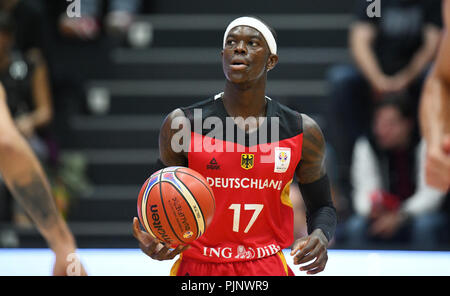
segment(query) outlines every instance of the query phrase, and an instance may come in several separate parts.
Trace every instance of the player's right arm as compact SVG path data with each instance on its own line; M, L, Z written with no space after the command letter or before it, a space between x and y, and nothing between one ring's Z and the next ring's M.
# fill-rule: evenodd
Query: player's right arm
M179 141L173 141L174 135L181 130L181 126L177 124L185 119L186 119L182 110L180 109L176 109L169 114L165 119L161 127L159 138L159 153L160 157L158 163L159 166L187 166L187 151L179 151L175 145L182 145L183 143ZM134 217L133 222L133 235L138 240L140 249L147 255L153 259L158 260L170 260L182 252L188 249L190 245L180 245L171 250L169 245L163 243L159 240L148 233L140 229L138 218Z
M425 168L426 180L428 184L444 192L450 188L450 31L450 0L446 0L444 4L444 15L446 26L433 70L426 81L422 95L420 106L420 122L422 135L427 143L427 156Z
M17 130L11 117L6 102L6 95L2 85L0 83L0 171L7 185L15 199L21 204L37 226L40 232L44 237L55 254L56 260L54 267L54 275L66 275L68 264L68 255L74 253L76 249L75 241L72 234L67 225L58 212L51 194L49 183L38 160L27 143ZM79 270L81 275L87 275L83 267L79 265Z

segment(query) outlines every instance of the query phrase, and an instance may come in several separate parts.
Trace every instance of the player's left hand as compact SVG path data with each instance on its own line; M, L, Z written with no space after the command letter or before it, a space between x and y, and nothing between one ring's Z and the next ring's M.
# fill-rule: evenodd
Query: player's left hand
M293 248L291 252L291 256L295 255L294 260L294 265L303 264L307 262L312 261L310 264L299 267L301 271L307 271L307 274L316 274L324 270L328 259L327 251L328 241L321 229L316 229L309 235L305 237L299 239L294 242Z

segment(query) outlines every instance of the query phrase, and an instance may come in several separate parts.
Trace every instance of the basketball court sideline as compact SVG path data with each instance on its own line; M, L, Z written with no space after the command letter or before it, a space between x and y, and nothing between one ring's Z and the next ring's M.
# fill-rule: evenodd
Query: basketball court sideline
M426 251L348 250L336 250L330 249L328 255L329 259L325 270L317 276L450 276L450 252ZM170 261L156 261L150 259L138 249L80 249L79 252L82 262L90 276L167 276L176 258ZM24 249L0 249L0 276L50 276L53 262L53 255L49 249ZM305 276L305 272L300 272L297 266L292 265L292 258L289 254L291 250L285 249L284 254L289 265L297 276Z

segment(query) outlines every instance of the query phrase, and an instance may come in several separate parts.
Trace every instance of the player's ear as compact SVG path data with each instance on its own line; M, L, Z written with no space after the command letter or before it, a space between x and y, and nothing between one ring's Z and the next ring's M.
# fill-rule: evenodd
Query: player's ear
M271 70L275 67L278 62L278 55L274 54L270 54L268 58L266 69L267 69L267 72Z
M225 51L221 50L221 56L223 57L224 52Z

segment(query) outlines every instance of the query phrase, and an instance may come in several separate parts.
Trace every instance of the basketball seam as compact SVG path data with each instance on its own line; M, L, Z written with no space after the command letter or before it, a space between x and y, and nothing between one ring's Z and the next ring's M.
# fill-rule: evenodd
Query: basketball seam
M184 200L186 204L189 208L196 224L197 231L196 239L197 239L202 235L203 235L206 230L206 225L204 215L202 210L199 204L194 195L184 183L184 182L177 177L176 173L179 169L184 168L186 167L178 167L173 171L169 171L177 181L178 184L188 191L192 198L192 201L196 203L195 204L199 210L202 216L203 226L202 233L201 231L197 216L191 204L180 189L175 186L170 180L164 180L162 177L161 180L162 182L166 182L170 183ZM198 180L204 185L202 181L189 174L187 174Z
M177 172L181 173L186 174L196 179L201 182L203 186L207 189L210 194L210 196L213 202L214 206L214 213L215 211L216 206L215 202L215 199L213 194L208 186L205 185L204 182L195 176L187 172L180 171L179 172L177 168L175 171L176 172ZM202 213L203 215L203 212Z
M197 239L206 232L207 225L204 213L198 201L195 196L192 192L177 175L177 172L185 174L190 176L200 182L207 190L213 203L214 211L215 213L216 206L214 196L211 189L207 185L203 180L187 172L182 171L179 169L185 168L190 169L187 167L177 167L172 173L174 178L184 186L182 190L176 187L173 181L166 180L162 177L163 173L168 173L164 169L160 171L159 176L159 182L160 197L164 213L171 230L175 236L179 241L183 243L187 243L185 240L180 238L171 223L166 208L163 197L162 188L162 182L169 183L179 194L183 199L190 210L194 219L197 229L197 234L196 239ZM190 203L186 198L182 191L184 190L188 191L190 195L193 202L195 202L194 206L197 206L200 214L202 215L201 220L198 219L196 214ZM200 227L199 223L203 222L203 231L200 235ZM151 189L149 193L150 195Z
M191 212L193 217L194 217L194 220L197 227L197 236L199 231L199 229L200 231L194 211L193 212L192 208L189 203L186 199L181 191L174 185L169 181L163 181L161 182L169 183L180 195L186 203L186 204ZM182 181L180 180L179 180L180 182ZM187 243L184 241L183 241L183 242ZM187 188L186 185L185 187ZM191 194L193 197L192 193ZM200 204L199 207L200 209ZM198 206L198 203L197 204Z
M162 176L161 176L159 184L160 190L160 195L161 201L163 208L163 210L169 225L172 231L179 241L186 243L185 241L179 238L177 234L173 228L169 218L167 212L165 208L165 204L163 199L162 188L162 183L164 182L168 183L173 187L175 188L175 186L174 186L167 181L163 181ZM162 174L161 172L160 175Z
M214 213L215 211L215 200L210 190L204 183L204 182L195 176L186 172L180 171L179 172L190 176L199 181L208 191L213 202L214 208ZM198 204L201 214L202 212L202 217L204 225L204 231L202 234L205 232L206 232L207 225L206 223L205 216L202 209L198 203L198 202L196 203ZM194 196L187 186L185 186L194 198L196 200ZM175 177L179 178L176 176L176 172L178 172L178 169L176 169L175 172Z
M183 185L189 192L193 198L194 201L196 202L197 206L201 213L204 227L202 234L206 231L206 222L204 216L204 214L200 205L196 199L195 196L183 182L184 181L180 180L174 173L174 177L183 184ZM193 215L195 222L197 226L197 238L201 237L200 236L200 228L198 224L196 215L194 211L187 200L186 199L183 194L179 191L181 196L185 199L186 203L189 207Z
M147 185L143 193L143 196L141 202L141 216L144 227L152 236L156 238L157 237L153 232L151 229L150 224L148 221L147 216L147 205L148 197L155 186L151 186L151 188L147 188L150 186L150 178L148 178L146 182L147 182ZM144 210L145 212L145 219L144 221L144 216L142 212ZM145 193L148 189L148 193L146 195Z

